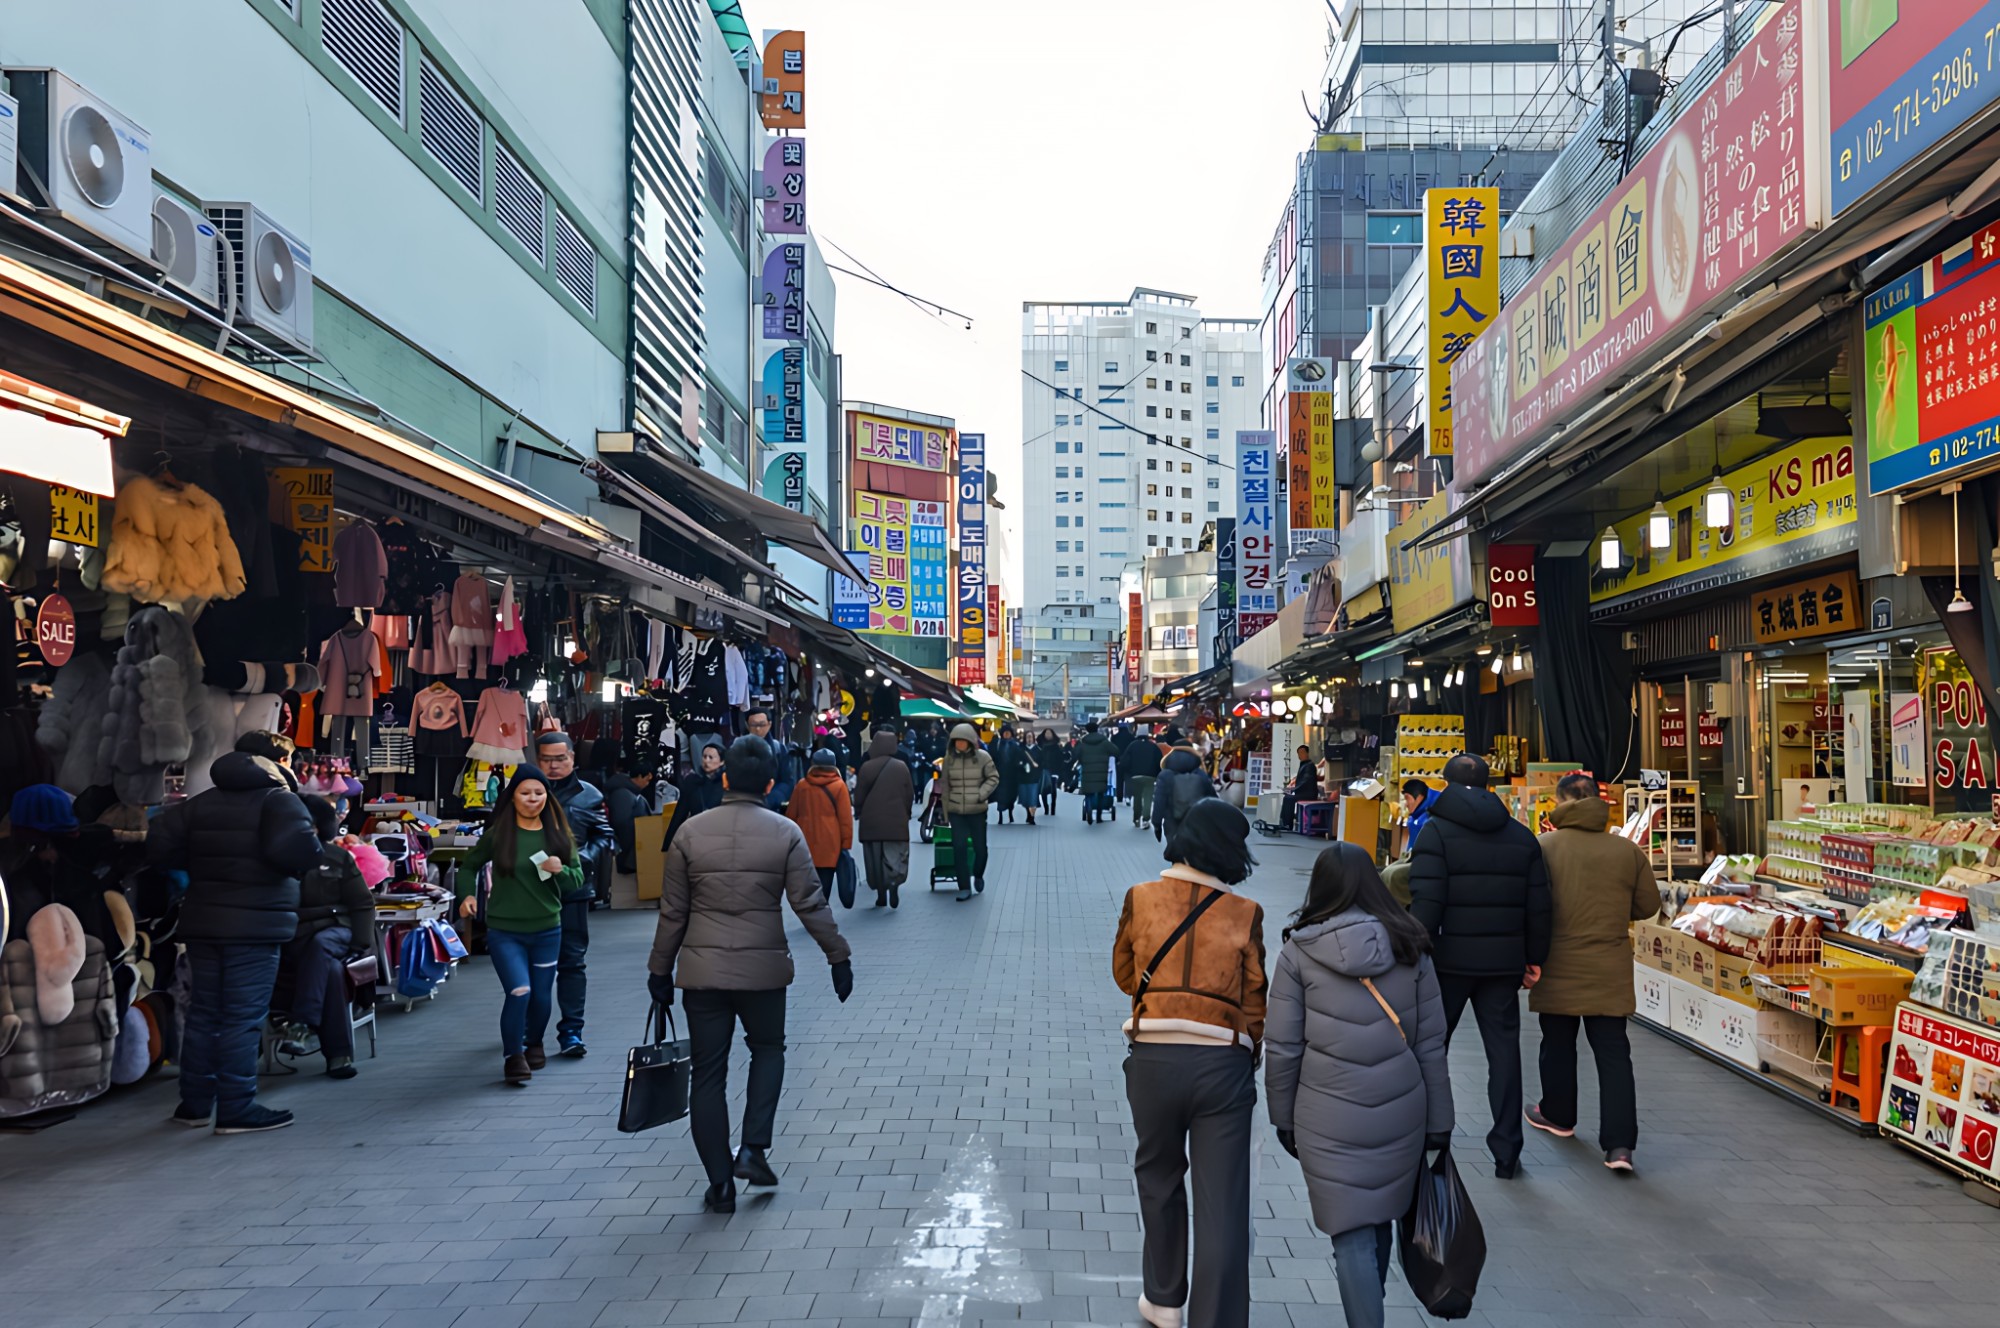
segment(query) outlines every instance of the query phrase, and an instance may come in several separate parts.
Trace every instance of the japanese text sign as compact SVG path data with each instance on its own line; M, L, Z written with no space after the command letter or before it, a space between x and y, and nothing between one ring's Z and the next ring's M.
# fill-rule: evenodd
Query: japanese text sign
M1852 567L1801 581L1759 590L1752 597L1752 625L1756 641L1763 644L1854 632L1861 626L1859 588L1856 571Z
M288 528L301 537L300 571L332 573L331 549L334 487L333 471L329 468L281 467L271 470L270 482L278 492Z
M1496 544L1487 546L1487 599L1490 623L1497 627L1531 627L1540 625L1535 573L1536 545Z
M1977 976L1968 974L1969 981L1949 978L1943 995L1948 1006L1964 1005L1957 1018L1925 1012L1905 1003L1896 1009L1878 1118L1879 1127L1937 1155L1958 1169L1991 1179L1997 1179L1995 1145L2000 1136L2000 1035L1971 1021L1985 1015Z
M987 627L986 452L984 433L961 433L959 439L959 471L956 495L955 523L958 534L956 617L958 680L961 684L986 682Z
M1453 510L1453 495L1442 490L1414 508L1387 536L1386 561L1389 573L1392 626L1397 633L1417 628L1473 598L1469 548L1465 538L1457 537L1423 548L1402 547L1447 519Z
M1275 517L1273 504L1275 435L1272 431L1240 431L1236 434L1238 490L1236 525L1237 592L1236 601L1238 639L1247 639L1275 619L1277 613Z
M1851 440L1845 438L1807 439L1721 476L1733 496L1733 523L1714 531L1704 522L1704 486L1665 499L1672 522L1672 538L1667 549L1653 550L1647 542L1648 513L1644 510L1614 524L1624 554L1616 571L1593 568L1590 595L1593 608L1660 603L1675 597L1813 563L1857 547L1856 491ZM1850 599L1843 609L1849 630L1863 622L1859 605Z
M1663 137L1451 366L1455 479L1462 487L1484 480L1668 349L1677 327L1723 303L1750 276L1825 221L1823 106L1808 84L1818 71L1807 55L1817 38L1819 5L1788 0Z
M765 128L773 130L802 130L806 124L805 100L806 38L801 30L766 32L763 62L763 84L760 102L760 115Z
M1499 191L1497 187L1430 188L1425 194L1425 228L1428 265L1426 298L1428 349L1424 374L1427 391L1426 437L1429 456L1453 455L1451 366L1499 311ZM1382 391L1388 384L1378 380L1374 390Z
M1827 5L1829 24L1825 58L1830 129L1832 212L1837 215L1895 176L1900 170L1991 105L2000 87L1995 77L2000 41L2000 0L1904 0L1900 3L1846 1Z
M952 434L950 430L901 420L860 413L850 413L854 460L858 462L876 462L935 471L944 470Z
M1943 476L2000 453L2000 408L1994 395L2000 386L2000 225L1990 225L1868 297L1864 307L1868 466L1871 493L1883 493Z
M806 205L806 147L804 138L789 137L772 141L766 151L761 179L761 200L765 232L771 234L805 234L807 230Z
M64 486L49 485L51 514L50 539L97 548L100 541L100 511L98 495Z
M764 261L759 293L759 303L763 313L761 332L766 341L804 341L807 336L806 313L806 245L801 242L786 242L774 246Z
M1289 528L1294 549L1321 537L1330 538L1337 519L1333 441L1332 360L1304 356L1287 362L1287 453L1289 472Z

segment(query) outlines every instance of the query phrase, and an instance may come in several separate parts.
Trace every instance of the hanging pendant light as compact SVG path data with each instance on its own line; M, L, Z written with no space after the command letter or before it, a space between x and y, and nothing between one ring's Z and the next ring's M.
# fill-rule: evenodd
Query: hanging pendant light
M1973 611L1974 606L1963 594L1961 583L1961 568L1959 564L1960 535L1959 524L1959 486L1955 484L1951 489L1953 514L1954 554L1954 592L1945 612L1960 613Z
M1400 699L1400 683L1392 680L1389 685L1389 695L1392 700Z
M1513 671L1518 672L1523 669L1523 656L1517 645L1513 650L1510 666Z
M1719 469L1714 474L1711 485L1706 491L1704 497L1704 508L1705 522L1709 529L1720 531L1732 525L1733 491L1723 483Z
M1491 672L1496 676L1502 675L1505 664L1505 660L1503 656L1495 655L1491 667Z
M1619 537L1614 527L1607 526L1601 536L1599 547L1600 568L1605 571L1617 571L1621 565L1623 553Z
M1649 514L1647 525L1649 547L1655 551L1663 551L1671 547L1673 540L1673 519L1661 496L1656 491L1656 502Z

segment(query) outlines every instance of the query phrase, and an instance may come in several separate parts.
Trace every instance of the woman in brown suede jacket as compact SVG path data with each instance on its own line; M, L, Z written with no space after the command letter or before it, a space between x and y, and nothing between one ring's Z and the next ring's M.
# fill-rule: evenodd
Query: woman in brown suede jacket
M1256 1094L1254 1074L1264 1027L1267 989L1261 906L1232 892L1256 864L1248 849L1249 823L1241 810L1211 797L1194 804L1164 848L1169 865L1157 880L1134 886L1126 895L1114 949L1114 977L1133 999L1132 1017L1123 1026L1132 1044L1124 1067L1137 1143L1135 1170L1144 1234L1143 1283L1138 1312L1156 1328L1180 1328L1185 1304L1189 1328L1245 1328L1249 1320L1250 1148ZM1187 1173L1191 1157L1195 1172L1193 1302L1189 1302ZM1175 932L1199 908L1193 925L1176 938Z

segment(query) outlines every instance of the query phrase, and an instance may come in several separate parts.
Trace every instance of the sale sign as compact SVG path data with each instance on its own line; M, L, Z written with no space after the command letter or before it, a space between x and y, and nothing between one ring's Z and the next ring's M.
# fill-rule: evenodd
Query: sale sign
M59 668L69 662L76 650L76 615L67 598L58 593L51 593L43 597L37 612L36 625L36 640L41 657L49 666Z
M1535 545L1491 544L1488 548L1487 598L1490 622L1497 627L1533 627L1539 625L1539 612L1535 581Z

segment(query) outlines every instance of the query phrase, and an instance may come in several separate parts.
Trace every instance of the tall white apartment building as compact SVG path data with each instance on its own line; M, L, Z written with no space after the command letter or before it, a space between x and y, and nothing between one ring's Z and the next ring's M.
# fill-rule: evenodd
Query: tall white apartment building
M1103 712L1109 701L1108 648L1118 643L1127 621L1119 579L1129 561L1195 550L1206 524L1233 511L1235 433L1259 426L1258 320L1204 318L1192 296L1140 287L1124 302L1027 302L1023 310L1023 387L1020 526L1023 569L1015 584L1023 614L1023 650L1032 642L1034 658L1023 664L1044 714L1060 710L1066 686L1070 719Z

